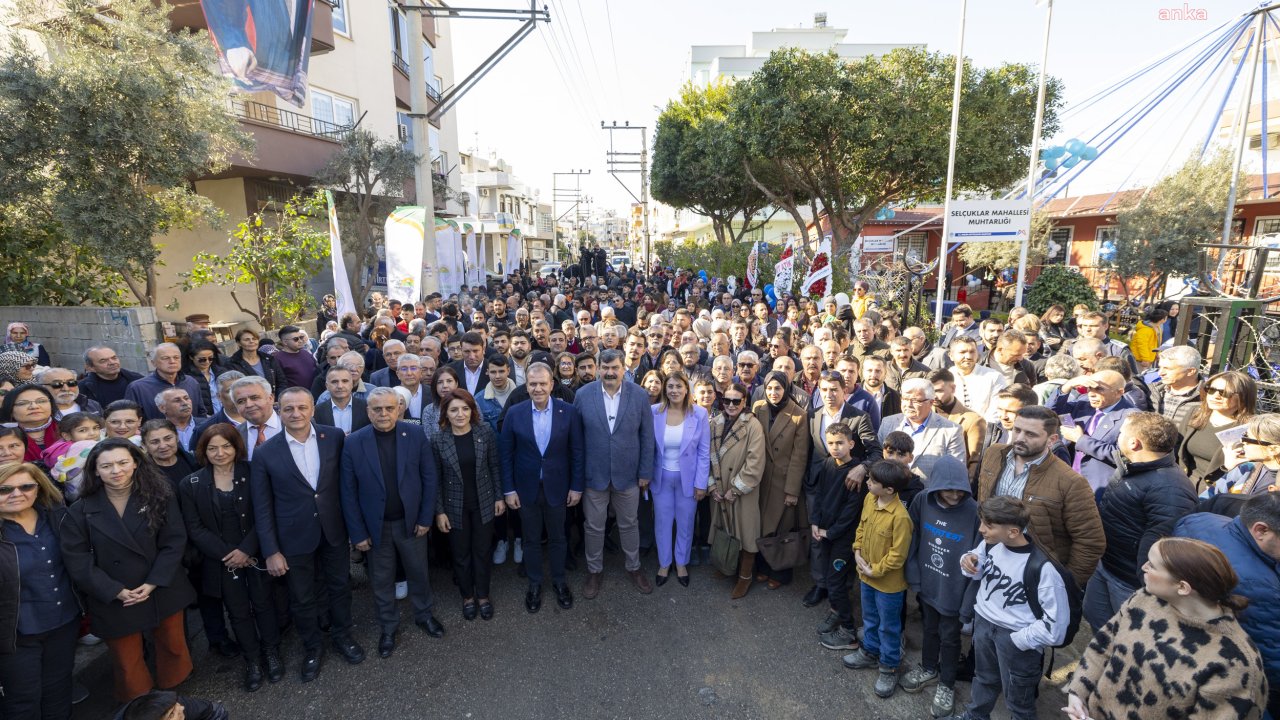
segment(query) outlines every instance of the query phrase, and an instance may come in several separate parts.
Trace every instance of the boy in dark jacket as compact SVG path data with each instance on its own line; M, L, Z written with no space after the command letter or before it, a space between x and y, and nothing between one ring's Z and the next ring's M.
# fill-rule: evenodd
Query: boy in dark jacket
M921 603L923 627L923 646L920 664L906 673L899 683L905 691L915 693L938 681L931 710L934 717L950 716L954 707L954 688L960 656L962 621L972 619L973 594L977 586L961 573L960 558L980 541L978 505L972 495L965 464L949 456L942 456L931 470L929 488L915 498L908 509L914 528L906 566L907 581Z
M834 614L834 627L821 635L820 641L823 647L834 650L852 650L858 647L848 580L853 568L853 542L859 522L863 499L866 495L865 484L860 484L856 490L847 488L846 478L854 466L851 454L853 447L853 431L846 423L834 423L825 430L825 438L829 456L823 462L814 479L814 490L809 510L812 541L821 544L816 556L824 570L824 582Z

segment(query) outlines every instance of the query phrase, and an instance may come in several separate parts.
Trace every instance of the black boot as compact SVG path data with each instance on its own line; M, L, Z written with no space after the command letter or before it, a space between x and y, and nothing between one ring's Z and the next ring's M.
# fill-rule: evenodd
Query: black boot
M278 647L266 647L263 652L263 663L266 668L266 672L268 681L273 684L279 682L283 677L285 673L285 667L280 656Z
M247 692L255 692L260 689L263 683L263 673L261 667L256 659L250 660L246 659L245 666L244 687Z

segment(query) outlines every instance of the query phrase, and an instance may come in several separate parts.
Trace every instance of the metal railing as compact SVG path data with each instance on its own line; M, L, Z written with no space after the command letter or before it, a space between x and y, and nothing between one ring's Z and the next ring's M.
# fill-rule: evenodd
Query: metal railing
M257 102L233 97L229 101L233 113L242 118L277 127L293 132L325 139L338 140L345 136L353 128L348 125L341 125L309 116Z
M407 76L410 76L410 69L408 63L398 51L393 49L392 52L394 67Z
M433 102L437 104L441 101L442 95L429 81L426 85L426 93L429 99Z

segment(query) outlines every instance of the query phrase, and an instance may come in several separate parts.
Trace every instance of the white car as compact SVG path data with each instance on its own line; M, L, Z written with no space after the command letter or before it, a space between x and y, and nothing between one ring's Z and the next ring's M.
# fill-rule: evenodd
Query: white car
M542 265L537 272L540 277L549 277L559 272L562 268L562 264L558 262L549 262Z

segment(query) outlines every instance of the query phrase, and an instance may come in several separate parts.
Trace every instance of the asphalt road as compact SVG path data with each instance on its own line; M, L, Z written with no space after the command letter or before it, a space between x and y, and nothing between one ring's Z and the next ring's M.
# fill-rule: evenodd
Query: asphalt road
M407 601L403 601L399 645L390 659L376 657L377 627L373 620L372 599L360 568L354 569L356 636L369 657L353 667L329 651L318 681L304 685L297 679L302 650L293 632L285 641L286 679L250 695L241 689L242 661L207 654L202 634L191 640L197 670L178 690L184 694L223 701L233 718L432 718L494 720L581 718L672 719L731 718L738 720L789 718L928 718L933 688L913 696L901 691L884 701L872 693L876 671L848 671L840 663L840 653L821 648L813 628L825 614L825 608L804 609L799 600L808 587L807 572L798 570L795 584L771 591L759 583L740 601L729 600L730 580L717 578L709 567L691 567L692 585L686 589L673 581L646 596L637 593L623 572L621 555L608 555L603 592L593 602L582 599L583 571L569 573L577 604L569 612L559 609L548 587L540 614L528 615L522 603L526 584L510 561L494 571L494 620L464 622L449 570L432 569L437 615L447 629L444 640L432 640L414 626ZM78 661L77 679L91 688L91 698L75 707L75 720L110 718L116 707L110 696L110 669L100 648L90 648ZM1040 716L1062 718L1063 695L1046 680L1041 685ZM919 617L908 619L909 646L904 664L919 660ZM968 683L957 684L957 703L968 698ZM644 559L647 572L652 573L657 562L652 555ZM1009 717L1001 706L993 717Z

